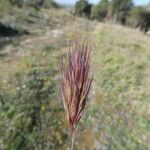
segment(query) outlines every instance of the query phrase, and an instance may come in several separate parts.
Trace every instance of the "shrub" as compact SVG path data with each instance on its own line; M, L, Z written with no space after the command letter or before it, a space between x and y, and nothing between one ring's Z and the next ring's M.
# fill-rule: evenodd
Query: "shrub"
M147 32L149 30L150 26L150 11L145 9L146 8L140 7L135 7L131 9L128 16L126 24L129 26L133 27L134 28L140 28L141 31Z
M133 5L132 0L112 0L111 4L112 10L112 16L115 22L119 22L123 24L126 22L126 18L129 11L132 7Z
M100 21L103 21L106 17L108 12L109 2L108 0L103 0L99 2L99 4L93 6L91 12L91 19L96 19Z
M75 6L75 15L84 17L88 17L89 19L91 11L91 7L92 5L87 2L89 1L84 0L81 0L77 1L77 2Z

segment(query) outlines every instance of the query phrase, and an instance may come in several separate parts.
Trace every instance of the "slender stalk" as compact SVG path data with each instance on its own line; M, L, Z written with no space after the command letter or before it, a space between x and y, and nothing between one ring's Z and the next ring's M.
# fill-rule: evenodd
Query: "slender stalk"
M74 148L75 135L75 129L72 133L71 142L71 150L75 149Z

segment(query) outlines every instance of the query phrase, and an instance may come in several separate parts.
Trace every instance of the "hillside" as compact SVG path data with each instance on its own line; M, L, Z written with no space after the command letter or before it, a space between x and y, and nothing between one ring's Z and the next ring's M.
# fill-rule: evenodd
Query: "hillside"
M92 61L92 65L94 73L94 79L91 92L89 96L89 101L86 107L83 118L79 124L77 131L75 147L78 150L146 150L150 149L150 105L149 101L150 97L150 37L136 30L114 24L102 23L94 22L72 16L69 12L63 9L42 9L38 15L35 11L36 16L26 12L27 16L21 17L21 21L17 19L18 22L18 28L29 33L11 37L1 37L0 56L0 95L1 99L0 108L0 149L5 150L65 150L69 148L70 144L70 140L63 106L58 88L59 74L58 59L61 54L65 55L67 51L66 46L71 39L82 36L87 37L93 42ZM13 20L17 18L15 14L14 17ZM3 23L6 23L5 17ZM23 11L19 9L17 11ZM29 18L31 22L28 22Z

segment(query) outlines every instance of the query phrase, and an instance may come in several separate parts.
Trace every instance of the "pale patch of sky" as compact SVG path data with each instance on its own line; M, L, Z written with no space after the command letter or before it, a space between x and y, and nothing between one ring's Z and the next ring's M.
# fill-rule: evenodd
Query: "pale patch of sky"
M57 2L63 4L68 4L72 5L76 3L77 0L54 0ZM139 5L145 5L149 3L150 3L150 0L133 0L134 4ZM101 0L87 0L91 3L94 3L95 4L99 2Z

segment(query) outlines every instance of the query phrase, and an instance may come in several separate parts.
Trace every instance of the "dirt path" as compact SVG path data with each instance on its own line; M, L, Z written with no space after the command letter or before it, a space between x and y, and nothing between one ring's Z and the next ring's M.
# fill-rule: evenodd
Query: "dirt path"
M63 29L59 30L58 29L52 30L48 30L48 28L46 32L43 32L36 35L31 35L19 38L16 39L15 43L11 43L1 49L0 54L2 58L0 58L0 70L6 72L12 72L10 71L14 69L16 63L29 52L36 49L41 49L49 45L60 37L63 33Z

